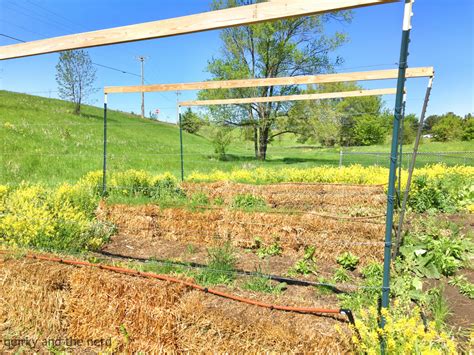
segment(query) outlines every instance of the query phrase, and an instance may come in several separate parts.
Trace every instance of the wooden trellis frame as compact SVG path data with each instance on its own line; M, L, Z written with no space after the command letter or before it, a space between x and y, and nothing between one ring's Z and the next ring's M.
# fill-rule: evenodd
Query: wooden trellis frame
M16 58L69 50L160 38L251 24L300 16L306 16L367 6L395 2L399 0L271 0L266 2L220 10L156 21L63 36L0 47L0 60Z
M181 107L199 106L220 105L251 104L250 103L276 102L287 101L302 101L317 100L341 98L385 95L396 94L397 90L394 88L390 88L386 89L358 90L351 91L339 92L293 95L266 97L257 97L237 99L211 100L202 100L179 102L178 104L180 148L181 181L184 181L184 162L183 139L181 119Z
M0 47L0 60L24 57L54 52L144 40L244 25L299 16L306 16L359 7L394 2L398 0L271 0L266 2L222 10L158 21L58 37ZM384 265L381 306L386 309L389 305L391 252L392 248L392 234L395 194L395 187L398 153L400 124L402 119L403 100L407 68L408 50L410 39L412 9L414 0L404 0L404 11L402 29L402 36L398 66L397 87L396 92L394 122L392 132L391 154L387 198L387 210L385 232ZM381 316L381 328L385 326L385 317ZM107 95L105 95L104 113L106 116ZM385 353L385 344L382 340L382 353ZM106 127L104 123L104 138L106 138ZM104 154L106 148L104 142Z
M179 107L202 106L221 105L240 104L263 103L272 102L295 101L318 100L340 98L372 96L396 94L396 88L387 88L385 89L359 90L340 92L318 93L310 94L288 95L282 96L260 97L225 99L205 100L183 101L179 103Z
M171 91L197 90L212 89L227 89L257 87L271 86L319 84L345 82L366 81L392 79L398 78L398 70L394 69L388 69L386 70L380 70L359 72L339 73L286 77L227 80L182 83L160 84L125 86L108 86L104 88L104 94L121 93L162 92ZM434 71L433 67L417 67L407 69L406 78L414 78L429 77L433 76Z

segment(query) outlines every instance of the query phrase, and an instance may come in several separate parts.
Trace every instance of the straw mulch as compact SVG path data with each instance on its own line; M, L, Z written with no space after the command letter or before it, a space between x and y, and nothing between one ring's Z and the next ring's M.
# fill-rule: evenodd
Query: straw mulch
M386 197L383 186L357 185L287 183L264 185L255 185L226 182L217 182L213 183L185 183L181 185L189 197L196 193L205 193L211 200L222 198L226 204L230 204L236 194L252 194L264 198L270 207L325 212L354 215L374 215L384 213L386 201Z
M118 228L118 237L140 239L141 243L148 241L164 240L206 246L220 245L227 240L235 247L247 249L253 247L257 236L266 245L270 245L276 241L283 247L283 256L302 252L306 246L316 246L316 257L321 261L335 264L335 256L347 250L361 257L361 265L374 259L382 259L384 225L370 221L348 220L341 220L319 216L310 213L300 214L287 214L258 212L252 213L227 209L196 211L175 208L163 209L153 205L139 206L114 205L102 207L100 218L106 219L116 224Z
M339 324L347 330L346 325L331 317L321 317L272 311L238 303L188 289L180 285L118 274L108 271L84 267L80 268L48 262L20 259L0 260L0 277L2 284L0 291L0 331L3 339L67 339L83 340L83 345L68 348L60 347L55 349L78 353L85 353L102 351L115 352L233 352L344 353L349 351L345 339L334 330L334 325ZM39 344L34 348L22 347L8 348L4 343L0 344L0 352L14 351L45 352L49 349ZM105 345L100 346L87 343L92 339L106 339ZM264 299L274 297L266 295Z

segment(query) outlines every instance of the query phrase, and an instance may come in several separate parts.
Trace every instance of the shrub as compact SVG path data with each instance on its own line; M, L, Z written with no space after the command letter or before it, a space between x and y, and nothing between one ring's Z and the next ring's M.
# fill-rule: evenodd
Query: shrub
M426 353L445 354L456 354L456 343L449 337L447 333L437 331L434 322L428 323L428 330L425 332L425 326L419 312L418 308L411 309L407 306L403 306L396 302L396 304L388 310L382 309L382 315L385 319L386 323L384 328L380 328L380 320L376 307L369 307L368 312L364 309L360 311L355 320L355 327L351 326L353 330L352 343L355 353L376 354L380 353L380 341L382 340L386 345L386 352L389 354L422 354ZM336 327L337 331L344 335L339 327Z
M220 160L226 160L227 158L226 154L228 146L232 143L232 130L227 127L215 127L212 132L211 139L212 143L214 147L214 151L217 155Z
M40 185L31 185L23 184L17 188L9 190L2 198L2 213L0 217L0 240L14 246L32 247L49 250L81 251L99 249L113 231L112 227L95 219L94 212L98 203L98 197L90 190L84 190L80 186L64 184L55 190L48 189Z
M420 213L430 210L435 210L443 212L455 212L464 208L474 203L474 184L466 180L465 176L458 174L446 174L446 175L430 178L426 175L419 175L414 178L411 192L409 200L409 206L415 211Z
M463 131L461 139L465 141L469 141L474 140L474 117L472 116L468 116L470 117L466 117L463 124Z
M433 136L433 140L442 142L460 139L463 134L462 122L462 118L452 113L448 113L441 118L438 122L434 124L431 131Z
M187 108L187 110L181 116L181 126L183 130L189 133L194 134L198 132L199 130L204 124L203 120L199 119L201 118L189 108Z
M354 129L354 144L357 145L368 146L366 145L380 144L384 142L387 131L386 124L382 118L378 116L367 114L361 116L356 118Z

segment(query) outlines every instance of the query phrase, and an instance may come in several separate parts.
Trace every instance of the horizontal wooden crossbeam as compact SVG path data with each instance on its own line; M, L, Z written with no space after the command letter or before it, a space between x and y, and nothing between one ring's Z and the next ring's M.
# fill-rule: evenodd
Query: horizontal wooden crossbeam
M273 20L302 16L312 15L360 7L394 2L399 0L272 0L267 2L208 12L187 16L106 29L45 39L0 47L0 60L23 57L69 50L122 43L158 38L218 29L236 26L253 24Z
M269 102L292 101L315 100L352 97L371 96L396 94L396 88L388 88L384 89L361 90L341 92L321 93L311 94L289 95L283 96L263 97L243 98L233 99L211 100L184 101L179 103L179 106L185 107L194 106L226 105L227 104L241 104L262 103Z
M317 84L343 82L366 81L373 80L396 79L398 76L398 69L390 69L388 70L381 70L360 72L314 75L288 77L266 78L219 81L192 82L188 83L159 84L128 86L112 86L104 88L104 93L127 93L150 92L181 91L188 90L219 89L227 89L238 88L286 85L294 85ZM415 68L408 68L406 72L406 78L430 77L434 75L434 71L433 67L419 67Z

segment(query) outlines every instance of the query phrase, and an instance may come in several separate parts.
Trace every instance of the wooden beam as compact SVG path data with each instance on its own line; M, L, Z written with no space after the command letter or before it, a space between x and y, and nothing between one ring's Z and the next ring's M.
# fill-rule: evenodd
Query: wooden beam
M387 70L383 70L360 72L330 74L287 77L248 79L220 81L213 81L165 84L158 84L130 86L112 86L103 88L105 94L117 93L161 92L170 91L198 90L209 89L225 89L285 85L294 85L317 84L341 82L367 81L372 80L397 79L398 75L398 69L391 69ZM406 72L406 78L429 77L433 75L434 71L433 67L420 67L418 68L408 68Z
M192 15L132 25L63 36L0 47L0 60L30 56L55 52L143 40L166 37L197 32L258 23L266 21L302 16L312 15L360 7L394 2L399 0L273 0L273 1L208 12Z
M233 99L211 100L184 101L179 103L179 106L206 106L215 105L238 104L263 103L266 102L294 101L315 100L339 98L354 97L369 96L386 95L396 94L396 88L389 88L385 89L360 90L341 92L321 93L311 94L291 95L283 96L263 97L243 98Z

